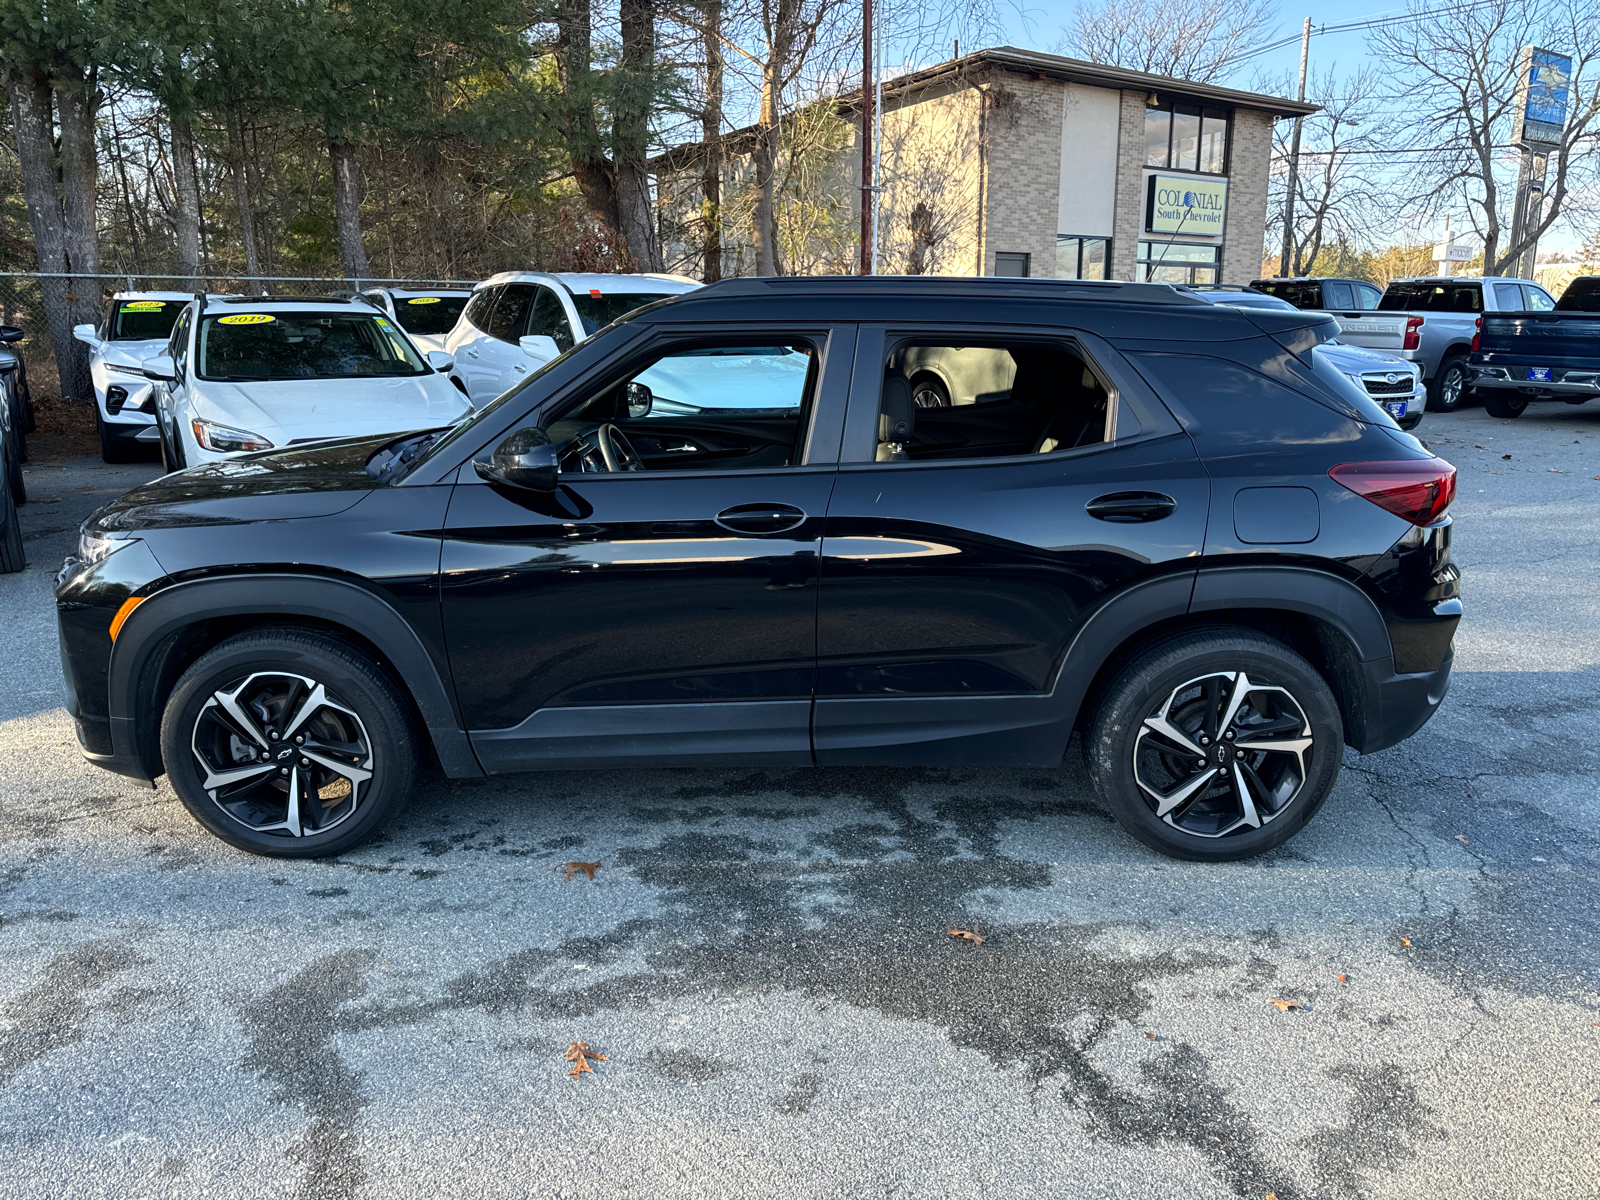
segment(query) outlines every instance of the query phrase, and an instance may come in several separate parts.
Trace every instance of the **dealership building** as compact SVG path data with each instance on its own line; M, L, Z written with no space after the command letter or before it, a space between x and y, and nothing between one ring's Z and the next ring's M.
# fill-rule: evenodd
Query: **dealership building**
M1249 282L1262 267L1274 122L1316 110L1313 104L1004 47L975 52L892 80L882 91L877 258L879 273L1105 278L1184 283ZM776 239L785 273L853 271L860 252L848 214L860 210L859 95L840 101L834 131L801 122L785 128ZM703 275L703 146L678 147L655 161L669 269ZM746 129L727 138L722 180L723 274L754 274L748 219L751 177Z

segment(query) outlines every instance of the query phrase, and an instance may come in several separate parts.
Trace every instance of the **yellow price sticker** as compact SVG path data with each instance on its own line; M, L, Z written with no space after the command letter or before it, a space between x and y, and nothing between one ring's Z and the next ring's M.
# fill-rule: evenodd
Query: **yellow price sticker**
M139 311L159 309L164 308L166 302L160 301L131 301L123 304L123 311Z
M256 313L258 314L236 314L218 318L218 323L226 325L249 325L269 323L276 320L272 315Z
M375 318L376 323L380 328L387 329L392 328L385 318L380 317Z
M440 297L419 297L410 299L406 302L413 305L435 304L440 302Z

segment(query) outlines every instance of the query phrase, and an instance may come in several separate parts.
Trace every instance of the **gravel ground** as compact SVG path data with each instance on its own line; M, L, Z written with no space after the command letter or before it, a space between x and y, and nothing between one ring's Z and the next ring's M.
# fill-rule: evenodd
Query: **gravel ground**
M1406 745L1347 764L1324 813L1288 847L1251 863L1210 867L1162 860L1125 836L1096 806L1072 754L1060 770L637 771L430 782L382 840L336 862L284 863L246 857L201 832L164 785L152 791L83 764L61 704L50 580L83 515L156 468L82 461L29 468L29 571L1 579L0 732L0 1197L624 1197L869 1196L1587 1198L1600 1194L1600 853L1594 724L1600 717L1600 407L1541 406L1514 423L1473 411L1427 418L1419 433L1462 469L1456 531L1467 602L1452 693L1437 718ZM562 1051L580 1040L608 1057L577 1082L563 1074ZM947 925L981 929L981 946L948 937ZM559 865L600 861L592 881Z

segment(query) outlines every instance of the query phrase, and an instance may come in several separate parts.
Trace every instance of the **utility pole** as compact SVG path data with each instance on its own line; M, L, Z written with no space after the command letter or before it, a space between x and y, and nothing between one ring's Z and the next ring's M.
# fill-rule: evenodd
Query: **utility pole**
M878 259L879 241L877 234L880 212L880 201L882 193L881 170L884 71L883 67L884 39L878 37L876 45L876 78L874 90L874 118L872 192L872 253L870 263L870 274L876 275L878 271ZM887 0L879 0L878 15L882 15Z
M1298 181L1298 168L1304 116L1297 115L1294 121L1289 158L1289 170L1284 211L1283 247L1280 262L1279 275L1287 277L1293 273L1294 242L1294 211ZM1312 26L1311 17L1304 20L1297 98L1301 103L1305 100L1309 47Z
M862 140L861 183L861 229L859 274L872 275L874 251L873 220L874 195L873 182L873 132L874 124L873 63L873 23L872 0L863 0L863 47L861 136Z

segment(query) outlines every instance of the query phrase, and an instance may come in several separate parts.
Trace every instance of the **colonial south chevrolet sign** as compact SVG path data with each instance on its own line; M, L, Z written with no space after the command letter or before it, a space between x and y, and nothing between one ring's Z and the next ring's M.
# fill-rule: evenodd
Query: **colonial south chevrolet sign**
M1226 180L1159 174L1149 176L1146 209L1146 228L1148 232L1159 233L1222 236L1224 231L1228 184Z

